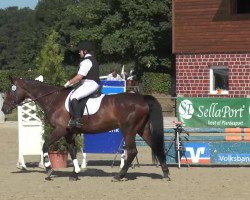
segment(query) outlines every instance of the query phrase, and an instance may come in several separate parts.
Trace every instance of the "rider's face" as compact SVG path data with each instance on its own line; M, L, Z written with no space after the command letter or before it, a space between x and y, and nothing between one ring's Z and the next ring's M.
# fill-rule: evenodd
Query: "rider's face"
M85 54L86 54L85 51L81 50L79 50L79 52L80 58L84 58Z

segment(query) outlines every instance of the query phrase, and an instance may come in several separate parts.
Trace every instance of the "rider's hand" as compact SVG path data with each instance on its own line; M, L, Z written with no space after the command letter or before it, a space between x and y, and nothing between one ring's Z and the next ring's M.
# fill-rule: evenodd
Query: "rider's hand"
M69 81L63 86L66 88L72 86L72 85Z

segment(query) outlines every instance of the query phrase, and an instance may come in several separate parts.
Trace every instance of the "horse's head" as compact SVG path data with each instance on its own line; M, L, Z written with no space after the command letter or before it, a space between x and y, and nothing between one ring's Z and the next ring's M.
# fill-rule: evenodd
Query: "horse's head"
M11 80L12 85L10 89L4 96L4 100L2 108L3 113L6 114L10 113L15 107L23 101L25 100L25 92L22 87L23 85L23 81L22 79L14 78L10 77L10 82Z

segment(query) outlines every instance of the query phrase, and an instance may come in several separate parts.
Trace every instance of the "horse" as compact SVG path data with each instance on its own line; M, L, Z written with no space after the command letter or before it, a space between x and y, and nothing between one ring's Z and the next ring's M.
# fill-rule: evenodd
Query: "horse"
M125 178L127 172L138 152L136 146L135 138L136 134L140 135L147 144L151 147L152 151L157 158L163 173L163 179L170 180L168 167L166 161L164 142L164 134L162 110L161 106L157 99L150 95L144 95L137 93L121 93L104 96L101 102L100 107L96 113L88 116L84 115L81 120L82 126L76 131L79 133L92 133L94 134L115 129L120 128L126 146L127 156L125 163L120 172L115 175L113 179L119 181ZM49 84L34 80L25 79L14 77L9 77L12 85L10 90L6 92L2 108L2 111L6 114L10 113L16 106L21 105L24 100L28 98L35 102L45 113L50 123L54 128L47 139L44 141L43 148L44 164L47 175L46 180L51 180L51 175L54 173L48 156L49 146L64 136L68 145L68 149L73 163L73 171L69 178L74 181L78 180L78 175L80 171L79 165L76 156L76 145L74 140L75 130L68 127L68 122L71 116L65 107L65 101L67 97L72 89L62 87Z

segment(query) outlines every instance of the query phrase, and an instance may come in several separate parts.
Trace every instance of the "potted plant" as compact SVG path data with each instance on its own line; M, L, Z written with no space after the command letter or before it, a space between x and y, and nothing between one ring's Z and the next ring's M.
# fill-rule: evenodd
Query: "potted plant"
M218 95L219 93L219 95L222 94L222 89L221 88L217 88L216 90Z
M61 139L53 144L49 147L49 151L48 153L52 168L65 168L67 167L68 155L68 149L67 144L64 138L61 138ZM47 138L53 129L53 128L47 121L45 117L44 115L42 120L44 129L44 132L42 136L45 141Z
M54 143L49 147L49 151L48 153L52 168L65 168L67 167L68 157L68 145L65 139L66 138L61 138L61 139ZM47 140L46 139L49 135L53 129L53 128L47 120L47 119L44 113L41 109L38 109L38 114L42 122L44 131L42 135L43 140ZM82 151L83 143L83 139L81 135L79 133L75 138L77 152L81 152Z

